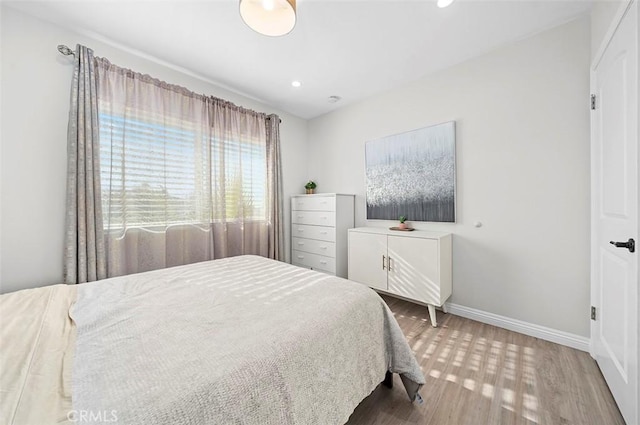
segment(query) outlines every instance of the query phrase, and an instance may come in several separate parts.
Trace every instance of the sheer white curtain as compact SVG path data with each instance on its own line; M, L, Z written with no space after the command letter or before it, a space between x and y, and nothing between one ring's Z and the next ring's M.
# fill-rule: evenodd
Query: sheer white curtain
M267 154L267 122L273 118L218 99L199 95L187 90L117 66L98 58L96 62L99 104L102 199L107 257L108 277L242 254L253 254L276 257L268 247L274 238L270 234L272 223L281 221L281 210L274 218L269 205L274 200L269 198L271 167L280 165Z

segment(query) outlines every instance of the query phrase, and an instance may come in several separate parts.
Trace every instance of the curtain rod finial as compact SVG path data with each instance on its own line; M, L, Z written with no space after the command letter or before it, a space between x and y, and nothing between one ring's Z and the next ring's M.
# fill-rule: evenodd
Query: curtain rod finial
M57 49L61 54L68 56L71 55L75 56L75 52L65 45L59 45L58 44Z

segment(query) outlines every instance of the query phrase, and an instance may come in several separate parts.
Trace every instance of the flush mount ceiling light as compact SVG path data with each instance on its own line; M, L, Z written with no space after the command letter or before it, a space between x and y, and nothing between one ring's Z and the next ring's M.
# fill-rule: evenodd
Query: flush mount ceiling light
M293 87L297 88L301 87L301 82L296 80L294 81L292 81L291 84Z
M444 8L452 4L453 2L453 0L437 0L437 6L440 8Z
M253 30L261 34L269 36L281 36L289 33L294 27L296 23L296 0L240 0L240 14L244 22Z

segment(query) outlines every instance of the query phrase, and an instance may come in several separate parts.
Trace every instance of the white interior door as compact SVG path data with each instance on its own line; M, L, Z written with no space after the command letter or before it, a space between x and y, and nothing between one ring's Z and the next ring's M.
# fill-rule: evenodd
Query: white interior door
M638 243L638 19L637 2L633 2L627 11L592 75L592 82L596 97L596 107L592 115L592 302L598 311L591 327L592 351L627 424L637 424L639 420L638 411L639 398L638 387L638 249L633 252L625 246L617 247L610 242L627 242L631 239Z

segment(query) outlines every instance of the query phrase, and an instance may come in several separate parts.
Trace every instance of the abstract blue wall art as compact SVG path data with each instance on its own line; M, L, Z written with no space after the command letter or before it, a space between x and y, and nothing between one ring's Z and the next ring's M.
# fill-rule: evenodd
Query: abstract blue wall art
M402 214L410 221L455 222L455 185L456 179L455 156L455 121L440 124L367 142L365 146L366 168L366 199L367 219L397 220Z

